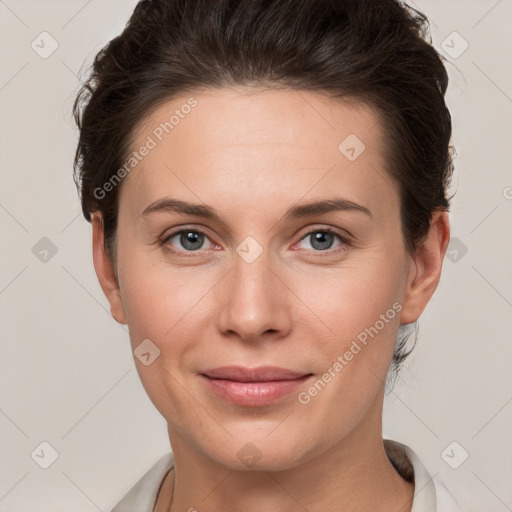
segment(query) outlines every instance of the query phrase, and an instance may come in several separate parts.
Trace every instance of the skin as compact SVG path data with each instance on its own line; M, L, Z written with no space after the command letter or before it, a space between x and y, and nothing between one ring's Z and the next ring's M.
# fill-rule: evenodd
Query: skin
M116 263L112 263L105 253L101 215L93 215L93 264L115 320L129 326L132 350L149 338L161 353L148 367L135 358L136 367L147 394L166 420L176 464L161 486L155 511L298 511L337 511L341 510L410 511L414 486L401 478L387 459L382 442L382 411L385 380L391 361L399 325L416 321L436 289L449 237L447 212L434 213L428 235L413 256L407 252L401 231L398 188L385 169L384 152L386 138L376 113L363 103L335 100L314 91L229 89L203 90L167 102L140 122L134 135L132 150L140 148L154 129L192 96L199 104L160 142L125 179L120 189ZM374 324L396 302L403 308L308 404L299 403L296 392L265 407L231 405L207 389L199 375L201 370L228 365L251 367L271 365L314 374L315 382L347 351L358 334ZM371 215L356 210L336 211L292 219L283 214L293 205L340 196L370 210ZM141 215L145 208L164 196L212 207L225 223L172 211ZM200 250L187 250L172 233L183 227L202 230L206 235ZM348 160L337 148L349 134L355 134L367 147L355 161ZM262 254L249 264L235 250L250 235L262 247ZM333 235L330 248L320 250L310 235L329 227L348 240L347 244ZM249 469L236 453L250 441L262 455L255 466Z

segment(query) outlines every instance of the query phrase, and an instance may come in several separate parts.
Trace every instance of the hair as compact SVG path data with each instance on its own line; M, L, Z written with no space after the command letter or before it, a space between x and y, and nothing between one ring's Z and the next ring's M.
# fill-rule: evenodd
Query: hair
M135 129L146 116L168 100L194 90L244 86L314 91L368 105L377 112L388 141L385 157L387 171L397 185L400 197L401 227L406 248L412 255L427 233L434 211L449 209L447 193L453 171L451 139L451 118L444 99L449 80L442 58L431 45L427 16L396 0L140 0L122 33L107 43L94 58L91 70L74 102L73 114L80 133L74 163L74 178L80 194L83 214L89 222L92 212L100 212L105 236L105 249L116 268L116 233L119 192L122 182L106 194L96 194L127 161ZM405 350L407 336L399 336L393 360L395 369L410 352Z

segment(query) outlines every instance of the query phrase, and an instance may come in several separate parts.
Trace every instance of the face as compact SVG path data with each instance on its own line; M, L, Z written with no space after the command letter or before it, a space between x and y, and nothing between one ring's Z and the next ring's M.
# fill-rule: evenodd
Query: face
M379 428L384 381L390 365L399 324L414 321L431 295L413 296L422 266L407 253L401 232L398 188L386 171L383 156L386 140L377 115L366 105L330 99L318 93L239 89L207 90L176 98L154 111L137 126L131 149L145 154L125 179L120 190L117 236L117 266L119 290L108 290L106 271L100 267L101 238L96 237L95 264L116 320L128 324L133 351L144 341L145 363L135 359L140 378L150 398L169 424L170 442L190 446L195 452L231 468L244 468L244 449L260 458L259 468L290 468L321 454L359 431ZM296 379L268 374L247 377L249 381L271 379L274 383L234 383L238 375L213 374L211 370L229 366L251 369L270 366L293 371ZM164 124L175 113L172 128Z

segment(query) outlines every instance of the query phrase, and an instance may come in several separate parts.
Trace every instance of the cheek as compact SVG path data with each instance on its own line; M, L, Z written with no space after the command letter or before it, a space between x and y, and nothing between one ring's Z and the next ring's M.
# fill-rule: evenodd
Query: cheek
M318 380L300 396L300 403L305 405L304 413L309 410L310 418L316 417L326 433L330 431L335 436L342 422L347 432L360 421L384 385L394 351L401 307L401 285L394 268L389 265L373 264L364 271L352 269L345 276L338 275L324 281L317 281L317 286L308 288L307 303L329 329L322 329L322 335L314 337L318 341L314 345L315 353L311 360L316 362Z
M371 255L367 254L358 261L339 268L328 275L317 270L310 270L302 275L298 293L322 322L321 335L315 337L318 341L316 348L319 366L335 375L331 391L336 389L344 394L350 390L353 395L361 397L368 392L368 397L378 389L385 380L393 354L399 325L406 280L405 263L401 253L380 250ZM331 393L326 393L324 398L328 399Z
M326 325L326 336L333 336L342 339L355 336L363 329L371 326L396 303L400 303L403 298L406 276L403 262L397 257L394 262L384 258L372 258L360 263L351 263L329 272L322 269L309 269L301 274L300 279L295 279L297 294ZM397 315L393 315L394 322L398 323Z
M203 309L207 303L203 300L214 283L209 283L206 273L202 273L201 280L191 272L170 269L169 265L153 262L149 255L124 252L121 280L121 293L129 332L131 347L134 352L135 365L142 384L149 398L165 418L184 417L184 413L190 406L190 396L182 391L182 369L193 366L193 354L198 351L196 346L200 339L199 334L207 328L207 319L212 317ZM137 347L148 338L151 342L149 351L159 355L147 365L137 359Z
M191 335L201 327L201 319L212 316L204 309L212 306L208 304L208 293L219 279L217 274L192 268L181 268L172 267L161 257L149 252L145 253L125 252L122 257L123 261L121 279L121 296L132 343L134 347L144 339L148 338L156 344L164 356L168 353L170 345L174 355L193 345L192 341L196 336ZM189 333L187 342L185 332Z

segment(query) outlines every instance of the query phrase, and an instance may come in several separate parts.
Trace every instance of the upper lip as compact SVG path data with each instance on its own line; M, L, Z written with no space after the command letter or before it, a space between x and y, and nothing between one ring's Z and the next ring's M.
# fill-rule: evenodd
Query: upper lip
M302 373L283 368L268 366L263 366L255 368L248 368L237 366L227 366L206 370L201 373L210 378L238 381L241 382L262 382L284 380L292 380L300 378L310 374L306 373Z

